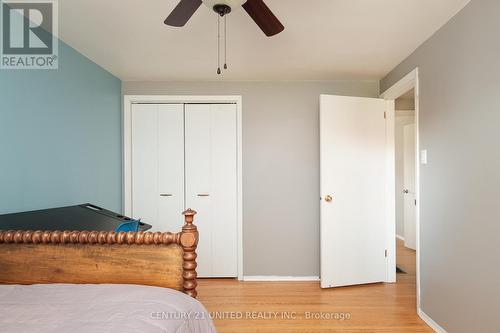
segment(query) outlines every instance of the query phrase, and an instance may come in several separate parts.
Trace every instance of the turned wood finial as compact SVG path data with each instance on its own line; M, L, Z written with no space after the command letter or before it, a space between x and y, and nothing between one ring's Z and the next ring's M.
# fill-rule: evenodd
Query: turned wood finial
M183 287L185 293L195 298L196 298L197 294L196 288L198 284L196 280L197 276L196 269L197 265L196 260L197 256L196 251L199 235L196 227L193 223L195 213L197 212L191 209L187 209L183 214L185 218L185 224L184 224L179 242L184 251L183 257L184 261L183 266L183 274L184 280Z
M195 211L190 208L189 208L182 213L184 215L185 219L185 223L188 225L192 225L194 218L194 216L198 213Z

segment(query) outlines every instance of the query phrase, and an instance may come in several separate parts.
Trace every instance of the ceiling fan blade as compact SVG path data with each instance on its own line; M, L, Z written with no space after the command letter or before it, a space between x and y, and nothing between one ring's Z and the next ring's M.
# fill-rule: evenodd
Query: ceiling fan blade
M203 0L181 0L179 4L177 5L164 22L167 25L178 27L183 27L201 5Z
M275 35L283 31L284 27L281 23L264 2L263 0L249 0L241 6L243 7L249 15L267 36L270 37Z

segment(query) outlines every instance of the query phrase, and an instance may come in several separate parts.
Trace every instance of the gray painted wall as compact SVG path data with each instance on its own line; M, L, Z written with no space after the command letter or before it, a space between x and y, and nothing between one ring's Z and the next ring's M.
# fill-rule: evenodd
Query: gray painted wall
M395 110L414 110L415 108L414 99L413 99L400 98L395 100Z
M420 70L420 121L421 149L428 149L428 164L421 167L421 299L423 311L446 330L453 333L484 332L498 332L499 326L498 315L500 311L500 273L498 245L500 241L500 131L500 0L473 0L470 4L385 78L381 81L381 91L385 90L417 66Z
M318 276L319 272L319 95L323 93L374 97L378 95L378 82L216 82L194 83L124 82L122 88L124 94L174 94L197 95L243 95L243 199L244 275L254 275Z
M0 214L90 202L118 212L122 209L121 115L121 81L64 43L59 41L59 70L0 70Z

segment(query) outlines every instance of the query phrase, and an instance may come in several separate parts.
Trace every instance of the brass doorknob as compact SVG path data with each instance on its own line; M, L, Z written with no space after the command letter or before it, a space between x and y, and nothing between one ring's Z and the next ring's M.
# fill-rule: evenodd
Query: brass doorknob
M325 196L324 200L327 202L331 202L333 199L334 198L330 195L326 195L328 196Z

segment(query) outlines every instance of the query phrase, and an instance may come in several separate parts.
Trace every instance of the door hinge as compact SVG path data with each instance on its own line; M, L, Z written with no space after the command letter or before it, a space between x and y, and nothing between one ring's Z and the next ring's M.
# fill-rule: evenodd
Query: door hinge
M388 251L386 249L385 251L385 257L389 256L388 255Z
M384 112L384 119L387 119L387 114L388 113Z

